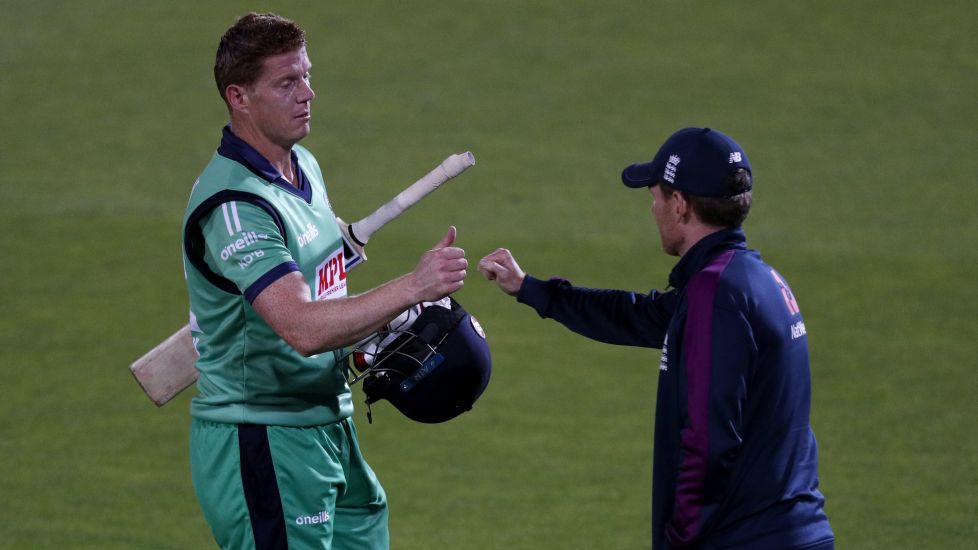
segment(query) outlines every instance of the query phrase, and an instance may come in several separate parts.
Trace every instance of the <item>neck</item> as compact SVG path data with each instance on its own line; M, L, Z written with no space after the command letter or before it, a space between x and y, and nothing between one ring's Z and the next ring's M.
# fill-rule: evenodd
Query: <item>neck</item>
M699 223L695 223L688 226L683 239L678 251L681 258L690 249L702 239L724 228Z
M253 125L246 120L237 120L232 117L231 130L236 136L247 143L265 158L288 181L296 186L291 160L291 144L286 148L270 140Z

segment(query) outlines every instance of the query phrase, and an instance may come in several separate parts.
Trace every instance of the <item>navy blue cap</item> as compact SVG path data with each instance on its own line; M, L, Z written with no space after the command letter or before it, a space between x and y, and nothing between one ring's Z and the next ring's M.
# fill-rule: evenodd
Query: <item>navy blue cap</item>
M626 186L635 188L648 187L661 183L692 195L708 197L722 197L740 194L743 190L732 193L725 184L727 176L738 169L744 169L750 174L751 169L746 153L733 139L719 131L708 128L685 128L676 132L665 141L651 161L633 164L625 168L622 173L622 181Z

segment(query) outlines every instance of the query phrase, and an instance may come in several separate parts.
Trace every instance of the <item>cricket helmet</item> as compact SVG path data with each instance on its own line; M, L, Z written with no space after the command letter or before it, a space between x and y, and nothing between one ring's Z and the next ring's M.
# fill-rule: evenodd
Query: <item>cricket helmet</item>
M373 419L368 406L384 398L409 419L424 423L439 423L447 421L471 409L488 385L491 373L491 357L484 331L477 321L454 299L447 297L439 301L417 304L397 317L386 327L355 346L351 354L353 366L359 373L351 382L363 381L363 389L368 407L368 419Z

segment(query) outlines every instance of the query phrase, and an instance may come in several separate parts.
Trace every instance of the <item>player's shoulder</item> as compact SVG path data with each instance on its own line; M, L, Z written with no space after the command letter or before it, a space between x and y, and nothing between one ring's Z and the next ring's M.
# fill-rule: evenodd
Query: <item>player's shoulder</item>
M747 249L728 249L721 254L713 258L698 272L690 280L689 285L696 293L710 296L723 297L740 297L750 294L756 279L763 270L764 265L755 251Z
M758 251L750 249L738 251L731 260L718 281L718 294L728 296L736 301L752 302L761 297L773 295L781 296L783 289L788 289L786 279L774 268L763 259Z
M731 252L730 258L725 264L724 268L718 275L718 285L723 288L741 288L750 285L759 275L769 272L771 268L764 261L756 250L750 249L738 249Z
M259 176L242 164L234 160L215 153L196 181L193 190L194 194L201 195L210 195L223 190L252 186L263 181Z
M249 207L257 199L267 199L267 184L262 178L243 165L220 155L215 155L193 185L186 208L185 221L200 220L215 211L220 211L223 205L234 203L235 207L234 212L257 211L262 209ZM265 200L263 204L269 203Z

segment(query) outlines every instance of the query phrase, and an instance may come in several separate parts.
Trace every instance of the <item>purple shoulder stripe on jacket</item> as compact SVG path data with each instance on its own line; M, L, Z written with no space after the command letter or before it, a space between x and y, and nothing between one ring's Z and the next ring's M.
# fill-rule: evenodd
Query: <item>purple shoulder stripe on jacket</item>
M684 332L683 346L687 379L687 411L688 419L681 432L681 453L676 491L676 506L673 518L666 530L666 537L672 544L683 545L691 541L699 531L703 505L702 496L707 473L709 453L709 405L712 359L712 327L714 302L721 275L733 257L735 250L727 250L715 258L691 279L687 288L687 316Z

